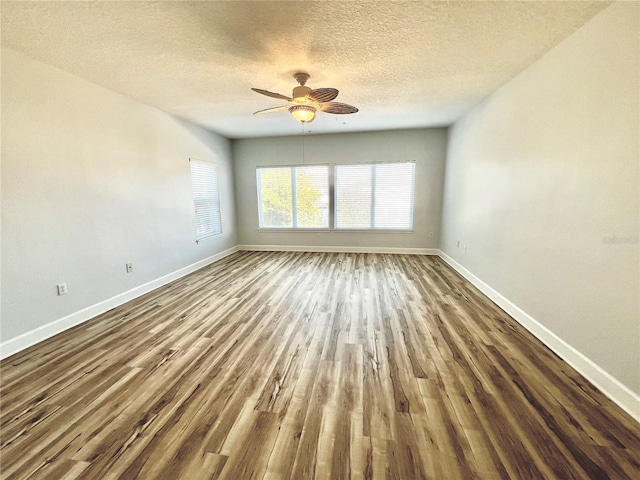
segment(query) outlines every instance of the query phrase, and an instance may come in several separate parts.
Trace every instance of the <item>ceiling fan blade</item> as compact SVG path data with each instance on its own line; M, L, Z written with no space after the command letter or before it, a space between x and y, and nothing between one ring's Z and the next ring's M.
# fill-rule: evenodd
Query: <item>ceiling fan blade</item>
M350 114L355 113L359 111L356 107L346 104L337 102L328 102L324 103L320 106L320 110L326 113L337 114Z
M278 107L274 107L261 110L254 112L254 115L268 113L283 110L285 110L289 108L288 106L282 106Z
M266 90L254 88L250 88L257 93L274 98L290 101L293 98L277 93L271 92Z
M329 102L337 97L339 92L337 89L331 88L319 88L310 91L305 97L315 102L320 103Z

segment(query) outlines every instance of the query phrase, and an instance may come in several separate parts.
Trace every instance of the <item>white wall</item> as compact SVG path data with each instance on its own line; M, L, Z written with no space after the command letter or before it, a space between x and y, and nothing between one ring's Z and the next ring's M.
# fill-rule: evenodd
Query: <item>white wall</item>
M2 49L2 309L1 332L3 342L209 257L237 244L230 142L224 138L10 50ZM223 234L196 244L188 157L214 161L219 165ZM57 296L56 283L67 282L69 294ZM133 262L134 273L125 273L125 262Z
M639 3L615 3L487 99L450 129L445 185L442 242L444 252L633 391L640 394L639 173L639 84ZM467 249L457 248L458 239Z
M446 149L446 129L416 129L409 130L323 135L307 135L304 139L304 164L395 161L416 161L414 231L410 233L398 233L342 232L338 231L324 232L279 231L259 230L256 185L256 167L261 166L302 164L302 136L235 140L232 144L234 163L239 240L243 245L284 246L382 248L395 248L412 249L437 248L440 234L442 190Z

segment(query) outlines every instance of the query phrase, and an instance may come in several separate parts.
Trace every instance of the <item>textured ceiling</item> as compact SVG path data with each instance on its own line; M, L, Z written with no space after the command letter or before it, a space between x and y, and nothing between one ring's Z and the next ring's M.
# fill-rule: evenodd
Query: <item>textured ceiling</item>
M308 87L336 87L341 91L337 100L360 107L360 112L352 115L320 114L307 128L313 133L338 132L447 125L561 41L611 2L556 1L356 2L265 2L148 2L136 1L114 2L2 2L2 43L37 59L158 108L196 122L230 138L296 134L301 126L285 111L253 117L252 111L282 105L281 101L256 94L249 89L255 87L290 95L295 83L292 74L302 70L312 75Z

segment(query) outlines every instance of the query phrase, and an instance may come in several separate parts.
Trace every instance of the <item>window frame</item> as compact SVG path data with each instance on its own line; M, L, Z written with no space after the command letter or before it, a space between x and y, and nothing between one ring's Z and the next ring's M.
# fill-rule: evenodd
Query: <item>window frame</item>
M415 202L416 160L390 160L388 161L375 161L329 162L306 164L293 164L259 165L255 166L256 172L256 197L258 213L258 230L265 232L313 232L375 234L415 234ZM410 219L411 217L411 228L392 228L388 227L374 228L357 228L351 227L337 228L336 199L337 191L335 183L337 167L348 165L387 165L389 164L413 164L412 179L411 206ZM262 227L263 221L262 217L259 170L264 169L307 167L314 167L317 166L328 166L328 190L329 194L328 227Z
M272 165L256 166L256 185L258 216L258 229L262 231L268 231L272 232L283 231L303 231L307 232L320 231L325 232L331 230L332 211L331 178L331 163L315 163L314 164ZM298 221L297 202L297 182L295 172L297 168L313 168L316 167L326 167L327 171L327 177L326 175L328 200L327 227L317 226L309 227L297 226ZM262 207L262 195L260 171L264 169L289 169L291 177L291 190L292 226L264 226L264 219Z
M333 196L333 231L339 232L380 233L413 233L415 222L415 177L416 162L411 160L399 160L396 161L356 162L335 163L333 166L333 176L332 180ZM406 228L404 227L375 227L376 189L376 167L379 165L392 165L395 164L409 164L413 165L411 176L411 200L409 216L410 220L410 226ZM337 171L339 167L348 166L353 165L371 166L371 198L369 210L369 227L338 227L338 191L336 179L338 178Z
M194 211L195 242L199 243L203 240L223 234L223 222L220 201L220 185L218 171L218 164L212 161L199 159L191 157L189 159L192 200ZM194 166L196 169L198 165L201 167L211 168L213 184L211 190L211 196L201 196L210 203L211 208L207 209L208 215L212 225L212 229L200 234L198 233L199 213L197 199L196 185L194 173Z

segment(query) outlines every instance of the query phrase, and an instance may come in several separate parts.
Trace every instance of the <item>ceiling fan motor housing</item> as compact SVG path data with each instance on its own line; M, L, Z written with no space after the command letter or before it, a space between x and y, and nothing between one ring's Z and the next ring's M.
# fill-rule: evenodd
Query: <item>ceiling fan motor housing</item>
M311 91L311 88L304 86L298 86L293 89L293 92L292 96L294 100L297 99L304 99L307 94Z

